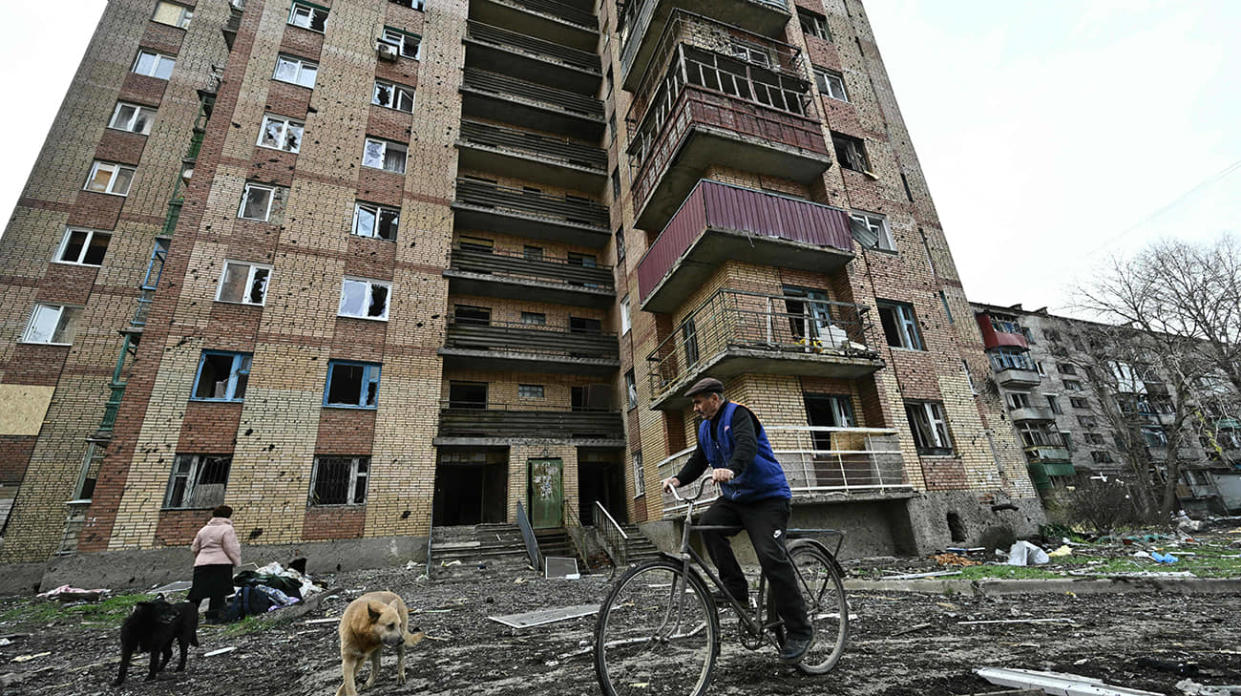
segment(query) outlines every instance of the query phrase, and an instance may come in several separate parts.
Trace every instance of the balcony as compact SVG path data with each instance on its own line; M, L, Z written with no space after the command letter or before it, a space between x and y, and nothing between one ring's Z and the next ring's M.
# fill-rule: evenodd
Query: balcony
M584 375L609 376L620 367L618 341L614 334L573 332L569 329L509 322L480 323L455 320L449 317L444 347L439 350L446 368L507 371L564 373Z
M1030 406L1031 407L1018 408L1010 410L1010 417L1014 422L1031 421L1051 421L1056 418L1050 408Z
M1072 477L1076 475L1076 469L1070 461L1031 461L1027 463L1027 470L1032 482L1038 490L1050 489L1052 485L1051 477Z
M459 151L458 168L465 170L479 170L552 186L585 190L602 190L607 180L607 152L598 148L563 139L554 138L484 122L461 120L459 139L456 144Z
M1041 382L1041 377L1036 369L1020 367L1008 367L996 371L995 376L996 382L1002 386L1013 388L1027 388L1038 386Z
M623 88L634 91L657 54L658 39L665 31L670 19L678 9L707 16L724 23L749 29L763 36L776 37L782 35L785 26L792 16L787 0L630 0L624 4L619 24L622 44L621 63Z
M505 186L493 182L465 177L457 179L456 198L452 205L457 226L462 229L490 230L501 233L597 248L603 248L610 238L608 211L606 207L588 199L547 194L538 191Z
M623 447L625 443L621 414L615 411L546 409L538 410L525 404L517 405L498 403L479 404L444 401L441 405L439 427L433 445L504 445L523 440L545 440L570 441L574 444L617 447Z
M642 308L650 312L672 312L725 261L738 258L754 264L829 273L840 269L853 258L852 241L847 214L833 207L704 179L698 183L637 265Z
M237 34L240 28L244 7L244 2L239 4L235 1L230 3L230 15L222 29L223 36L225 40L228 50L231 51L235 42Z
M583 51L595 51L599 36L598 21L592 11L573 4L551 0L476 0L469 4L469 18L488 25L505 27L509 30L530 36L535 36Z
M462 115L491 119L519 126L558 133L594 142L601 140L606 126L602 102L596 98L477 68L465 67L462 88Z
M599 57L595 52L582 51L531 36L474 21L468 21L465 42L467 48L465 62L466 66L492 71L578 93L594 96L598 92L602 76Z
M989 349L1001 347L1013 347L1028 349L1028 341L1017 324L1013 322L995 319L988 313L979 313L974 316L983 336L984 348Z
M652 391L652 409L683 410L690 402L681 394L691 384L707 374L722 380L741 374L795 375L853 379L868 375L884 367L884 361L866 343L867 307L795 296L769 295L732 289L720 289L693 312L647 358Z
M1067 463L1071 465L1071 456L1069 450L1063 446L1041 445L1033 445L1024 448L1028 461L1036 461L1046 463Z
M535 258L522 253L456 248L451 253L450 267L442 274L449 279L449 293L454 294L509 298L518 297L535 302L610 309L615 298L612 268L607 266L593 267L571 262L567 259L545 255Z
M816 503L913 497L914 492L906 477L899 439L894 430L873 428L847 428L777 425L765 425L776 458L781 464L793 494L793 505ZM659 479L675 475L695 450L691 448L677 453L658 463ZM684 507L668 493L663 493L663 514L667 517L683 513ZM710 486L699 502L709 502L718 496L718 487Z

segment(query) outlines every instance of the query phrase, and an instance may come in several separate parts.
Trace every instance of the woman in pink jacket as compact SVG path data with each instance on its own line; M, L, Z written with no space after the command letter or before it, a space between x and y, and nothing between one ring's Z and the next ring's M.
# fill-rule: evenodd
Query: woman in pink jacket
M208 623L222 622L226 597L234 592L233 581L233 567L240 565L240 546L231 521L232 509L229 505L220 505L213 510L212 517L206 525L199 530L190 548L195 555L193 581L187 599L198 607L204 598L209 600L206 618Z

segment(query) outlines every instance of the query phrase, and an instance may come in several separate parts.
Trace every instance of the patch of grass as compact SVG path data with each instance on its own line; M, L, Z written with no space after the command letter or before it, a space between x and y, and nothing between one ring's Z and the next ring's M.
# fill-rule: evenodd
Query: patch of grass
M222 635L232 637L252 634L262 632L273 628L278 622L263 616L252 616L246 617L239 621L225 625L221 631Z
M0 614L0 622L19 624L45 624L60 620L70 620L75 621L88 628L116 628L137 602L156 598L153 594L124 594L110 597L95 603L66 606L54 600L44 600L34 599L23 602Z

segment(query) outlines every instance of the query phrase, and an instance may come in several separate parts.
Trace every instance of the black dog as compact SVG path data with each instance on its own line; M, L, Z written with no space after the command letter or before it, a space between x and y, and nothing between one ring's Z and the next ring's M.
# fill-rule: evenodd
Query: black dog
M184 671L189 644L197 646L196 630L198 623L197 606L188 602L171 604L161 598L155 600L138 602L121 627L121 637L122 653L119 673L112 685L119 686L124 681L133 652L150 652L151 658L147 680L154 679L157 672L163 669L172 656L172 644L174 639L180 643L180 662L175 671Z

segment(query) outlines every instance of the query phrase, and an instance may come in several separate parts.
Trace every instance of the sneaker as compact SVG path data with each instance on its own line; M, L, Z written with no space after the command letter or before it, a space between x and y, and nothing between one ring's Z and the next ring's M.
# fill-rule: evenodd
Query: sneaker
M724 608L732 608L733 604L730 600L730 596L724 592L717 590L711 593L711 596L717 606ZM744 606L749 606L752 610L755 606L754 599L747 594L747 601L737 601Z
M779 655L780 659L789 664L796 664L802 660L814 642L813 628L808 635L802 636L789 636L783 644Z

